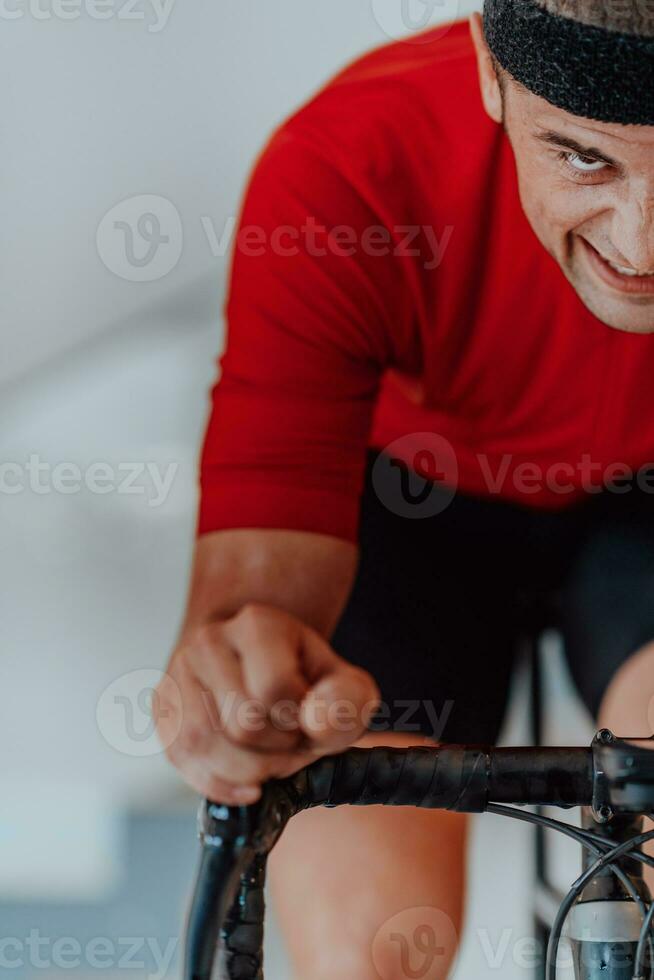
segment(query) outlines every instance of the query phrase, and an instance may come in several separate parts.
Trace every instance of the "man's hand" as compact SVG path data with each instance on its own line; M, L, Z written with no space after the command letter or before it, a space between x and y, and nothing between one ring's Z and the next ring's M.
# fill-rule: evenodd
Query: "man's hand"
M169 758L192 787L215 802L234 805L255 803L263 782L270 778L291 775L320 756L341 752L359 739L377 706L379 693L371 676L340 658L318 632L284 611L263 605L247 604L234 617L189 629L174 654L155 700L159 733Z

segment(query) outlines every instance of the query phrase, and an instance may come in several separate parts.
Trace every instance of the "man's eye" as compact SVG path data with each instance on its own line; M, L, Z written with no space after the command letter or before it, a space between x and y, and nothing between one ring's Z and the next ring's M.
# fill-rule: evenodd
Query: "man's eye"
M600 172L606 168L608 164L591 157L587 157L573 152L564 154L565 158L572 168L580 173L593 173Z

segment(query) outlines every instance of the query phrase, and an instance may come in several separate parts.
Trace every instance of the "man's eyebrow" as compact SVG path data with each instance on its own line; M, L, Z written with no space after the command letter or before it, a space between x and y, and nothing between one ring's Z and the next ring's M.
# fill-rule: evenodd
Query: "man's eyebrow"
M565 148L584 157L588 157L608 165L617 169L621 169L621 165L615 160L594 147L586 147L572 139L554 131L549 130L541 133L536 133L536 138L547 144Z

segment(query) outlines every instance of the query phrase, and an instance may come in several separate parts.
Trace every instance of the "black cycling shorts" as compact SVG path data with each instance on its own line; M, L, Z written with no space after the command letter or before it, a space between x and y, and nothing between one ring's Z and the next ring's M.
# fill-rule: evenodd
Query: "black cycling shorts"
M373 487L371 473L375 458L371 453L361 508L360 565L353 592L333 639L335 649L348 660L372 673L381 691L382 709L371 725L371 730L409 732L448 742L495 743L504 718L513 664L522 639L536 637L547 627L562 631L567 659L580 694L594 717L613 674L629 656L654 639L654 495L634 486L628 494L602 492L559 512L525 508L493 498L481 499L458 494L437 516L413 520L389 510ZM423 482L428 492L444 493L440 487Z

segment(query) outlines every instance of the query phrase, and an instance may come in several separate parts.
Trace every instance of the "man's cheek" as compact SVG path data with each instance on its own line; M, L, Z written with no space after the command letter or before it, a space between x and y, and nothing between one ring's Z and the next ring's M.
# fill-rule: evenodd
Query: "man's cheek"
M533 189L529 192L528 205L529 210L525 210L540 238L552 244L553 239L560 238L578 230L587 221L587 215L584 209L579 208L579 199L572 200L567 192L562 193L554 188L548 187L543 190Z

